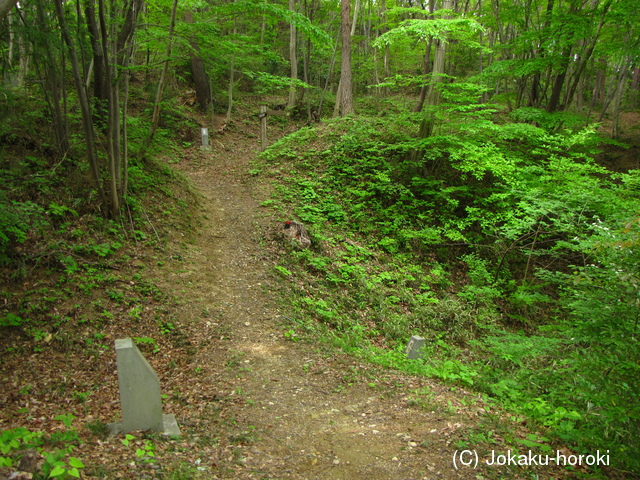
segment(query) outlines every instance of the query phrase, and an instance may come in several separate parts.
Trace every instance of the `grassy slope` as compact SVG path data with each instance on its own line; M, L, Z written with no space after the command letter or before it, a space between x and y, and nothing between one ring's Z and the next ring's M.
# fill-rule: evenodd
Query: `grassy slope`
M545 320L565 313L554 302L558 293L531 275L537 257L529 261L504 229L489 239L473 208L495 216L496 225L507 223L499 200L511 200L491 186L506 178L512 166L490 146L471 145L486 156L493 151L489 173L475 176L481 156L459 159L458 168L448 168L449 156L438 153L460 147L452 134L438 144L428 145L430 164L418 165L404 161L416 145L411 133L417 130L415 117L392 116L387 119L376 116L327 123L314 129L304 129L274 146L252 173L271 177L279 193L269 204L303 220L313 233L314 245L310 251L292 251L277 270L290 284L293 302L302 314L292 320L288 337L320 335L375 362L472 386L510 408L523 419L530 418L579 450L603 448L601 431L616 453L617 467L635 469L631 456L637 437L637 410L633 398L633 368L616 378L608 391L599 383L576 385L581 368L592 367L590 373L607 370L607 351L595 358L595 365L575 365L575 356L585 352L569 340L567 325ZM76 193L88 187L84 167L69 160L58 165L45 151L13 137L14 156L6 156L4 198L15 230L4 251L7 256L2 276L12 280L3 287L3 372L20 372L20 381L11 386L12 398L34 397L52 412L71 396L75 404L57 410L83 416L83 401L115 396L106 384L94 384L95 372L107 374L100 357L120 331L138 332L144 349L181 349L188 357L190 349L173 316L172 299L145 276L145 263L180 268L180 250L166 250L164 240L178 230L189 231L188 219L195 202L178 178L165 168L140 164L132 169L131 223L113 224L96 215L92 197ZM527 142L543 135L537 130L503 134L514 158L526 158L529 152L544 158L546 152L534 152ZM416 333L428 338L425 362L406 362L402 350L408 337ZM594 397L569 396L592 385L602 394L593 417L583 410ZM568 184L603 172L575 163L576 176L563 175ZM33 423L32 413L15 407L6 426ZM541 435L530 438L531 446L545 447L546 439ZM25 354L41 366L23 371ZM631 387L612 396L611 391L626 383ZM71 382L63 373L76 371ZM567 167L558 159L557 172ZM558 172L547 174L556 182ZM103 428L98 420L90 428ZM488 243L493 249L475 248Z
M267 204L306 223L315 243L310 250L294 251L276 270L290 285L292 301L300 313L291 320L290 337L318 335L373 361L471 386L545 431L526 446L547 449L545 434L584 453L610 448L615 468L637 472L640 467L633 452L638 448L637 362L626 362L622 368L615 368L624 332L612 332L607 340L595 341L577 318L581 311L597 312L580 285L615 290L611 283L600 284L588 265L571 270L579 255L591 255L593 245L606 246L596 225L602 221L611 228L634 215L636 174L615 178L589 161L596 139L581 131L553 134L525 123L486 123L477 129L445 130L426 147L426 163L409 161L410 153L418 145L410 132L417 131L416 119L402 115L339 120L297 132L267 150L254 172L271 177L278 193ZM427 337L425 361L408 363L402 350L410 335ZM621 260L594 254L591 261L606 269ZM639 351L632 342L623 355L637 360ZM580 251L578 236L591 244ZM627 241L638 242L633 229ZM602 329L590 333L603 340ZM496 142L486 142L490 131ZM617 315L633 315L632 309Z
M148 267L180 268L182 243L187 242L197 227L197 200L184 179L165 165L177 148L165 141L158 145L157 155L162 152L163 160L132 161L130 169L130 189L122 218L117 221L106 220L100 212L79 144L61 161L51 149L32 138L47 138L45 112L25 104L25 109L34 108L23 119L18 115L1 126L0 269L3 280L0 295L0 377L4 381L2 417L0 423L3 444L42 446L47 451L59 451L58 461L68 462L72 446L93 442L91 432L101 437L111 416L109 406L118 393L113 380L113 365L105 359L113 349L113 341L124 334L136 338L142 351L148 354L161 350L178 352L182 359L195 353L175 316L178 300L168 291L159 288ZM169 122L177 131L189 118L169 118ZM35 434L7 432L16 427L26 427ZM42 468L51 469L53 457ZM77 430L79 422L87 428Z

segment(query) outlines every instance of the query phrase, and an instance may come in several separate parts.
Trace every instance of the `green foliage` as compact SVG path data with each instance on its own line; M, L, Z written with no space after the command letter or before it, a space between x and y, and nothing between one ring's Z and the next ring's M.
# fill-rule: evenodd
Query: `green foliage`
M138 345L148 345L152 347L153 354L154 353L158 353L160 350L160 348L155 340L155 339L148 337L134 337L134 339Z
M33 202L29 201L22 202L9 199L4 191L0 190L0 266L9 264L13 255L15 255L15 247L19 244L24 244L28 239L30 235L37 235L47 224L44 213L44 209Z
M24 320L20 317L12 313L8 313L8 314L0 319L0 327L16 327L20 326L29 320Z
M256 93L263 94L265 95L283 93L292 87L297 88L313 88L313 87L300 80L288 77L272 75L265 72L258 72L246 71L245 75L255 80L257 84Z
M312 132L304 131L277 143L263 155L262 171L278 180L282 202L306 223L316 240L313 250L297 253L280 267L284 280L290 282L293 308L314 322L292 322L297 338L313 332L330 337L335 344L382 364L469 385L489 395L517 413L537 421L548 433L582 451L606 447L617 454L621 465L634 470L638 461L629 454L640 435L640 406L637 401L639 353L635 339L638 333L640 244L637 208L640 197L638 173L612 174L592 161L599 140L592 125L585 128L569 116L532 109L516 110L509 121L496 122L491 106L475 104L482 91L471 84L443 85L443 102L435 113L442 123L428 139L414 138L420 118L404 114L334 121ZM414 332L428 339L427 360L407 363L402 354L405 341Z
M61 415L55 418L63 422L67 430L50 436L40 431L33 432L23 427L2 431L0 435L0 467L11 468L17 466L21 457L30 449L35 449L44 460L37 478L47 479L52 478L68 479L73 478L80 478L80 469L84 468L83 462L70 454L79 442L78 434L71 426L72 420L76 417L70 415ZM61 444L65 444L66 447L48 451L47 444Z
M475 20L467 18L447 19L439 18L437 19L412 19L403 21L399 26L388 31L378 37L373 44L379 48L393 43L407 36L414 38L421 41L427 41L431 38L446 41L456 40L463 43L468 47L480 49L484 48L481 44L476 41L472 40L477 33L483 30L482 26ZM445 14L444 9L439 12Z

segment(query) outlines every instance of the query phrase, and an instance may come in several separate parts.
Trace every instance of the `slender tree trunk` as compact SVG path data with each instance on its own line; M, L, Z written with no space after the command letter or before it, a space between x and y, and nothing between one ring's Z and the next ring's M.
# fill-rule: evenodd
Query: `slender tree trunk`
M596 71L596 76L594 82L594 87L592 93L592 97L587 115L586 123L588 124L592 113L594 109L598 103L604 104L604 93L605 89L606 77L607 64L605 59L601 58L598 61L599 68Z
M146 139L144 143L146 149L150 144L155 134L159 123L162 98L171 56L177 9L178 0L173 0L166 50L166 56L157 89L155 99L151 125Z
M266 28L266 14L263 14L262 17L261 26L260 41L260 45L264 45L264 40ZM267 0L264 0L265 5L267 4Z
M594 103L596 104L600 103L601 104L604 102L606 86L606 74L608 66L605 58L600 58L598 61L598 68L596 72L596 78L594 87L593 98Z
M128 187L128 172L129 160L128 141L127 118L130 80L130 73L129 69L131 60L133 57L135 47L132 45L127 47L128 51L125 59L124 68L124 94L122 110L122 159L123 165L122 169L121 194L123 197L127 195Z
M435 123L435 113L433 108L439 104L440 94L437 86L442 80L442 76L445 72L445 64L447 48L447 44L444 39L434 40L435 49L432 71L432 75L426 99L426 104L428 108L423 117L418 134L420 138L426 138L431 137ZM419 149L412 152L412 160L416 162L420 161L425 151ZM454 4L454 0L443 0L442 9L453 9Z
M587 45L585 45L584 51L579 55L577 68L569 81L569 85L567 89L567 93L563 103L566 104L573 98L580 82L587 64L588 63L599 40L601 31L603 27L612 2L612 0L606 0L601 9L601 13L597 28L594 34Z
M64 156L68 152L69 148L68 132L66 119L62 112L61 100L63 97L60 92L61 86L60 76L57 68L57 64L64 64L63 60L57 63L51 48L50 36L48 35L38 42L38 47L39 51L44 51L43 67L45 84L44 95L50 109L56 142L57 149L60 154ZM47 33L49 30L49 22L44 12L42 2L37 2L36 7L38 21L42 29L47 25ZM35 65L37 70L40 59L36 59ZM10 14L9 19L14 16ZM11 54L8 59L11 60Z
M613 105L612 112L612 129L611 133L613 138L616 139L620 137L620 130L619 126L620 110L622 99L624 91L624 85L627 80L625 71L625 74L621 76L620 82L618 83L617 88L612 101Z
M209 87L209 80L207 75L203 58L196 53L192 53L191 56L191 67L197 101L202 111L206 111L208 103L211 99L211 93ZM185 23L194 23L193 14L189 11L185 13ZM194 39L190 39L189 42L193 51L194 52L199 52L199 47Z
M93 0L85 1L85 17L87 24L88 33L93 55L93 60L92 64L94 73L93 77L94 119L99 125L102 119L106 117L106 104L108 95L106 89L107 84L105 81L105 64L103 56L103 51L100 45L100 34L96 20L95 4Z
M101 38L101 45L105 67L105 79L107 86L108 97L107 142L107 147L109 162L109 180L110 208L112 217L117 216L120 208L120 197L119 193L121 160L120 155L120 129L119 120L120 116L118 88L115 65L113 65L115 45L109 42L110 38L114 38L115 27L114 23L115 11L111 12L113 16L109 33L106 18L104 0L99 0L98 5L99 11L98 15Z
M233 93L235 70L235 55L233 55L231 61L230 72L230 76L228 90L228 106L226 114L226 123L230 123L231 119L233 103Z
M435 45L434 63L433 61L432 75L426 99L426 103L428 107L436 107L439 103L440 97L440 93L437 85L442 82L442 76L445 72L445 64L447 48L447 42L443 39L433 41ZM425 116L421 125L419 135L422 139L431 136L435 120L434 112L430 111ZM453 0L444 0L443 5L443 9L453 9Z
M434 39L430 37L426 44L425 53L423 60L423 72L426 77L431 71L431 47ZM417 112L421 112L425 101L428 90L428 85L424 84L421 88L419 99L414 111ZM435 2L431 1L429 3L429 13L431 16L434 12L435 6Z
M568 48L563 51L562 58L562 62L559 73L556 74L553 83L551 94L545 110L550 113L563 109L565 106L560 104L560 100L562 89L564 85L571 56L571 48Z
M333 114L332 116L335 118L339 116L340 116L340 110L342 102L342 75L341 75L336 92L336 96Z
M101 203L106 203L105 195L101 183L99 168L98 157L95 148L95 140L91 113L87 96L83 84L74 44L65 19L63 9L62 0L55 0L54 5L62 37L69 51L70 62L72 67L73 76L79 101L82 117L82 122L85 135L87 153L92 174Z
M290 40L289 49L291 73L291 83L289 91L289 95L287 109L290 110L294 108L296 103L297 89L295 83L298 78L297 42L296 29L292 22L290 25ZM295 0L289 0L289 9L291 12L295 12Z
M318 109L318 118L321 118L324 99L330 83L335 63L335 62L339 40L339 36L338 36L335 43L334 48L333 54L331 59L324 88L321 97Z
M303 57L303 80L307 85L310 84L309 66L310 60L311 42L309 38L304 43L305 47ZM312 119L311 96L308 92L306 86L303 90L302 100L306 102L307 117L307 121L311 123Z
M431 64L430 60L431 52L431 44L432 40L430 39L427 43L425 50L425 55L423 61L423 73L425 76L429 74L431 69ZM426 97L428 89L428 85L425 83L421 88L418 101L414 110L417 113L422 111Z
M228 108L226 114L226 124L230 123L231 119L232 110L233 104L233 91L235 78L235 54L233 54L231 59L230 72L229 84L228 89ZM236 28L234 24L234 38L236 34Z
M631 59L627 58L623 58L617 70L617 74L611 82L610 92L608 94L599 117L598 122L602 121L610 105L613 104L612 121L612 134L615 139L619 134L619 122L620 104L624 90L624 86L628 79L628 69Z
M342 117L354 113L351 62L351 28L350 5L350 0L341 0L342 28L342 62L340 84L339 90L340 92L340 108Z

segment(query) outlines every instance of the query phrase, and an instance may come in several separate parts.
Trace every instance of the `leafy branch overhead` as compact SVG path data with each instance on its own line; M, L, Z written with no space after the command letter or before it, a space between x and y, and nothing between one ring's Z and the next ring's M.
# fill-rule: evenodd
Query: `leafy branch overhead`
M404 21L398 26L380 35L373 44L378 48L382 48L386 45L391 45L408 37L414 39L425 42L433 38L441 41L450 42L454 41L467 48L480 50L485 53L492 52L489 48L477 41L477 35L485 31L484 27L477 21L473 19L463 18L436 18L434 19L409 19Z

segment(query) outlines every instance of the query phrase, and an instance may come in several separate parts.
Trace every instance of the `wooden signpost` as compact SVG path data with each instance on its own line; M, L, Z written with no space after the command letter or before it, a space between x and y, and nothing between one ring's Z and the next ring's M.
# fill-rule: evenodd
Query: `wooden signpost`
M267 107L263 105L264 106L260 106L260 113L257 115L261 122L261 151L265 151L268 145L267 140L267 117L271 115L284 116L289 113L285 110L281 110L267 109Z

